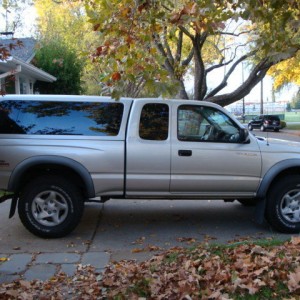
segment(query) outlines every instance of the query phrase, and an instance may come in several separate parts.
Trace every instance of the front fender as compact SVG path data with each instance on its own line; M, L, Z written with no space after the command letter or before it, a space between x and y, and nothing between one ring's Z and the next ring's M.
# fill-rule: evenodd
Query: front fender
M91 198L95 197L95 193L94 186L92 179L89 172L83 165L76 161L72 159L64 157L56 156L37 156L26 159L16 166L11 175L9 181L8 186L8 190L13 191L17 191L20 187L21 179L26 173L29 169L39 165L47 164L52 165L58 165L66 167L72 170L78 174L82 179L85 185L88 197Z
M290 169L300 168L300 159L287 159L277 163L268 170L264 176L257 192L257 197L260 198L265 198L269 189L270 186L275 178L281 173Z
M300 159L286 159L288 160L281 161L276 164L271 168L269 169L263 178L257 193L257 198L261 199L257 204L255 210L255 219L257 223L262 224L264 219L267 200L266 196L269 189L272 183L277 176L281 173L285 171L290 170L297 168L300 170Z

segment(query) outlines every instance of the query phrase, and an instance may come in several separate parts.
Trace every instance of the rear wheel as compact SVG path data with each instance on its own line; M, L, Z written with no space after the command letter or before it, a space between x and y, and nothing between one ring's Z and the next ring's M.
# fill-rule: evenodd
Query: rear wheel
M265 125L261 125L260 129L261 131L265 131L267 129L263 126Z
M25 188L21 194L18 206L18 212L23 225L32 233L38 236L46 238L53 238L62 237L68 234L77 226L81 219L84 207L84 203L79 190L73 183L60 176L48 175L32 180Z
M273 227L282 232L287 233L300 233L300 175L288 175L271 188L267 198L266 217L269 222Z

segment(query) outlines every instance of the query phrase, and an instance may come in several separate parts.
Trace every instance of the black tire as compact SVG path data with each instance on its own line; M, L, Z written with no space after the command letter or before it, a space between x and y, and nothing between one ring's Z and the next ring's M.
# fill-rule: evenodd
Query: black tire
M261 125L260 129L261 131L265 131L267 129L263 126L265 125Z
M63 177L51 175L47 175L33 180L25 187L20 196L18 207L19 216L24 226L32 233L40 237L47 238L55 238L62 237L73 231L80 221L84 210L84 201L78 188L72 183Z
M248 126L248 130L251 131L253 130L253 127L250 123Z
M237 201L241 203L244 206L248 207L252 207L256 205L258 203L259 199L253 198L249 199L238 199Z
M280 129L276 128L275 127L274 132L279 132L279 130Z
M286 233L300 233L300 196L298 196L300 192L300 175L287 175L286 177L281 179L280 181L273 185L267 197L266 216L269 223L276 229L281 232Z

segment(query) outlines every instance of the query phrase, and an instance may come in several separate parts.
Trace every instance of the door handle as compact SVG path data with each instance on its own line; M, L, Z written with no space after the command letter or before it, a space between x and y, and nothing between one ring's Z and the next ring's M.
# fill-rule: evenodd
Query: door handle
M179 156L192 156L192 150L179 150L178 153Z

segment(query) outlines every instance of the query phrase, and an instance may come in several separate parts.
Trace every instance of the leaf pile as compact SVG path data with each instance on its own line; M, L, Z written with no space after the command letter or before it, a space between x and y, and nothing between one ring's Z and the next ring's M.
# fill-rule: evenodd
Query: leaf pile
M127 261L115 262L108 266L103 274L96 273L92 267L79 265L76 276L67 278L63 273L45 282L39 281L28 282L20 280L9 284L0 284L0 299L151 299L285 299L300 299L300 237L294 237L289 241L277 246L264 245L257 243L236 243L235 245L217 246L202 244L191 249L175 247L144 262Z

